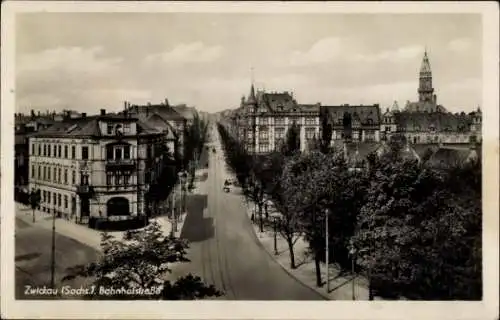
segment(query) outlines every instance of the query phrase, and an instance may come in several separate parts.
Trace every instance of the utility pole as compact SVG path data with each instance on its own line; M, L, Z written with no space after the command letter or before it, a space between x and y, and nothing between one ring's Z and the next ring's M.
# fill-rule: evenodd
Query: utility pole
M51 253L51 288L55 289L55 229L56 213L54 209L53 213L52 226L52 234Z

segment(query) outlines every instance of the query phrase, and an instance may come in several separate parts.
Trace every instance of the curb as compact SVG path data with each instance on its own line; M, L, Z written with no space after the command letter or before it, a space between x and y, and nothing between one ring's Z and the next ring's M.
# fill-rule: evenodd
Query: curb
M301 280L296 276L281 263L276 259L272 253L267 250L259 239L259 238L256 232L253 224L250 220L246 211L247 221L251 226L252 230L253 237L254 235L254 240L262 250L266 252L276 264L280 266L288 275L300 284L306 288L314 292L319 295L324 299L322 300L331 300L329 296L313 287L312 287ZM245 206L246 208L246 203Z

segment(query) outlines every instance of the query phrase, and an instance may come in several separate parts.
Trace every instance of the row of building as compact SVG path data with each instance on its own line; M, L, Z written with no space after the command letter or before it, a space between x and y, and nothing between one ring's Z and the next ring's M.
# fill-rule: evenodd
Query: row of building
M160 104L135 105L125 102L122 112L108 113L102 108L99 115L89 115L85 113L65 112L59 120L54 113L26 116L16 114L16 155L15 172L17 189L26 192L36 189L40 190L42 198L40 209L46 212L56 212L70 220L85 223L92 217L110 220L125 220L150 214L154 200L152 196L155 191L168 189L158 185L159 179L168 169L174 178L181 164L184 128L193 120L195 110L184 105L173 107L166 100Z
M432 84L432 74L428 55L425 51L419 74L418 101L409 102L401 109L396 102L384 110L378 104L368 105L343 105L301 104L294 99L293 93L256 91L252 83L249 95L241 98L240 108L224 112L223 117L233 132L246 147L248 151L256 153L265 153L277 150L284 141L288 129L294 124L300 129L300 146L302 151L308 150L315 140L321 138L323 127L328 126L332 131L331 145L356 144L356 150L371 150L379 147L393 135L405 136L409 149L438 150L435 148L451 148L460 152L468 152L481 142L482 114L480 108L470 113L451 113L438 103Z

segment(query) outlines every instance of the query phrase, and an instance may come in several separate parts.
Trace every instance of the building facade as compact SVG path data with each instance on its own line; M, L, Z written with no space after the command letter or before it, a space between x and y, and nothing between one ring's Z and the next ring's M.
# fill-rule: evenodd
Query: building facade
M432 81L432 73L428 55L425 51L419 74L418 101L414 102L407 101L406 105L401 111L396 101L391 108L387 108L384 114L381 129L383 138L388 138L392 135L397 134L403 135L413 144L433 143L440 144L468 144L472 142L481 142L482 118L482 113L479 106L476 111L467 114L463 113L453 113L449 112L441 105L437 104L437 96L434 92Z
M47 212L56 212L61 216L77 222L86 223L91 217L110 221L132 219L146 214L148 205L145 200L150 186L159 177L164 166L165 135L128 114L106 114L105 110L101 110L101 115L88 117L84 112L80 118L67 119L35 134L30 137L29 184L31 190L40 189L42 197L41 210Z
M345 141L352 142L380 142L381 114L380 109L378 104L370 105L353 105L345 104L336 106L321 106L321 118L326 120L324 123L329 126L332 132L332 136L331 145Z
M300 148L302 151L307 150L310 145L315 138L319 138L320 130L320 104L313 104L309 105L297 103L290 92L270 92L260 91L256 92L252 84L248 98L242 97L240 108L232 115L231 119L232 124L236 129L235 131L238 136L239 140L243 142L247 150L252 153L263 154L279 150L282 145L285 141L286 134L293 125L297 126L300 140Z

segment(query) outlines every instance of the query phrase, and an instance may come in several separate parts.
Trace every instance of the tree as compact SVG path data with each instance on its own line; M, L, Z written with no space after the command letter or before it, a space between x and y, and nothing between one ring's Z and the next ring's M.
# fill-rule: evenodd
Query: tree
M127 294L111 294L101 295L99 290L90 295L89 298L112 299L175 299L198 299L209 297L220 296L222 293L212 286L207 286L202 283L200 278L190 275L178 279L173 283L163 279L165 275L171 272L170 264L189 261L186 256L188 245L186 240L164 236L158 223L155 221L140 231L127 231L122 241L117 240L112 236L106 233L102 234L101 246L103 253L96 262L69 268L68 273L62 281L69 280L79 277L92 277L96 288L124 288L128 290ZM143 291L148 291L154 288L161 288L150 294L144 294Z
M33 189L30 194L29 197L29 203L32 210L33 216L33 224L35 221L35 210L39 209L40 208L41 198L41 193L40 189Z
M292 155L297 152L300 152L300 130L299 126L295 123L293 123L291 127L287 131L284 145L282 147L282 153L288 156Z
M279 213L280 214L276 224L277 231L285 240L287 244L290 258L290 268L296 269L294 249L294 245L301 235L300 220L299 213L289 197L293 195L296 190L290 175L280 172L280 175L269 192L269 196L273 202L274 206Z
M367 193L367 198L358 218L357 231L353 239L359 253L357 262L368 271L371 279L370 283L382 294L394 297L403 296L412 299L434 300L439 299L480 299L481 293L481 246L481 204L480 190L476 187L466 187L464 183L457 181L457 177L478 175L478 167L471 166L448 171L421 165L416 161L386 158L380 161L373 169L371 185Z
M331 123L329 122L327 117L323 116L321 119L321 128L322 128L321 132L320 147L320 151L323 153L328 153L330 149L330 145L332 137L333 132L333 128Z

